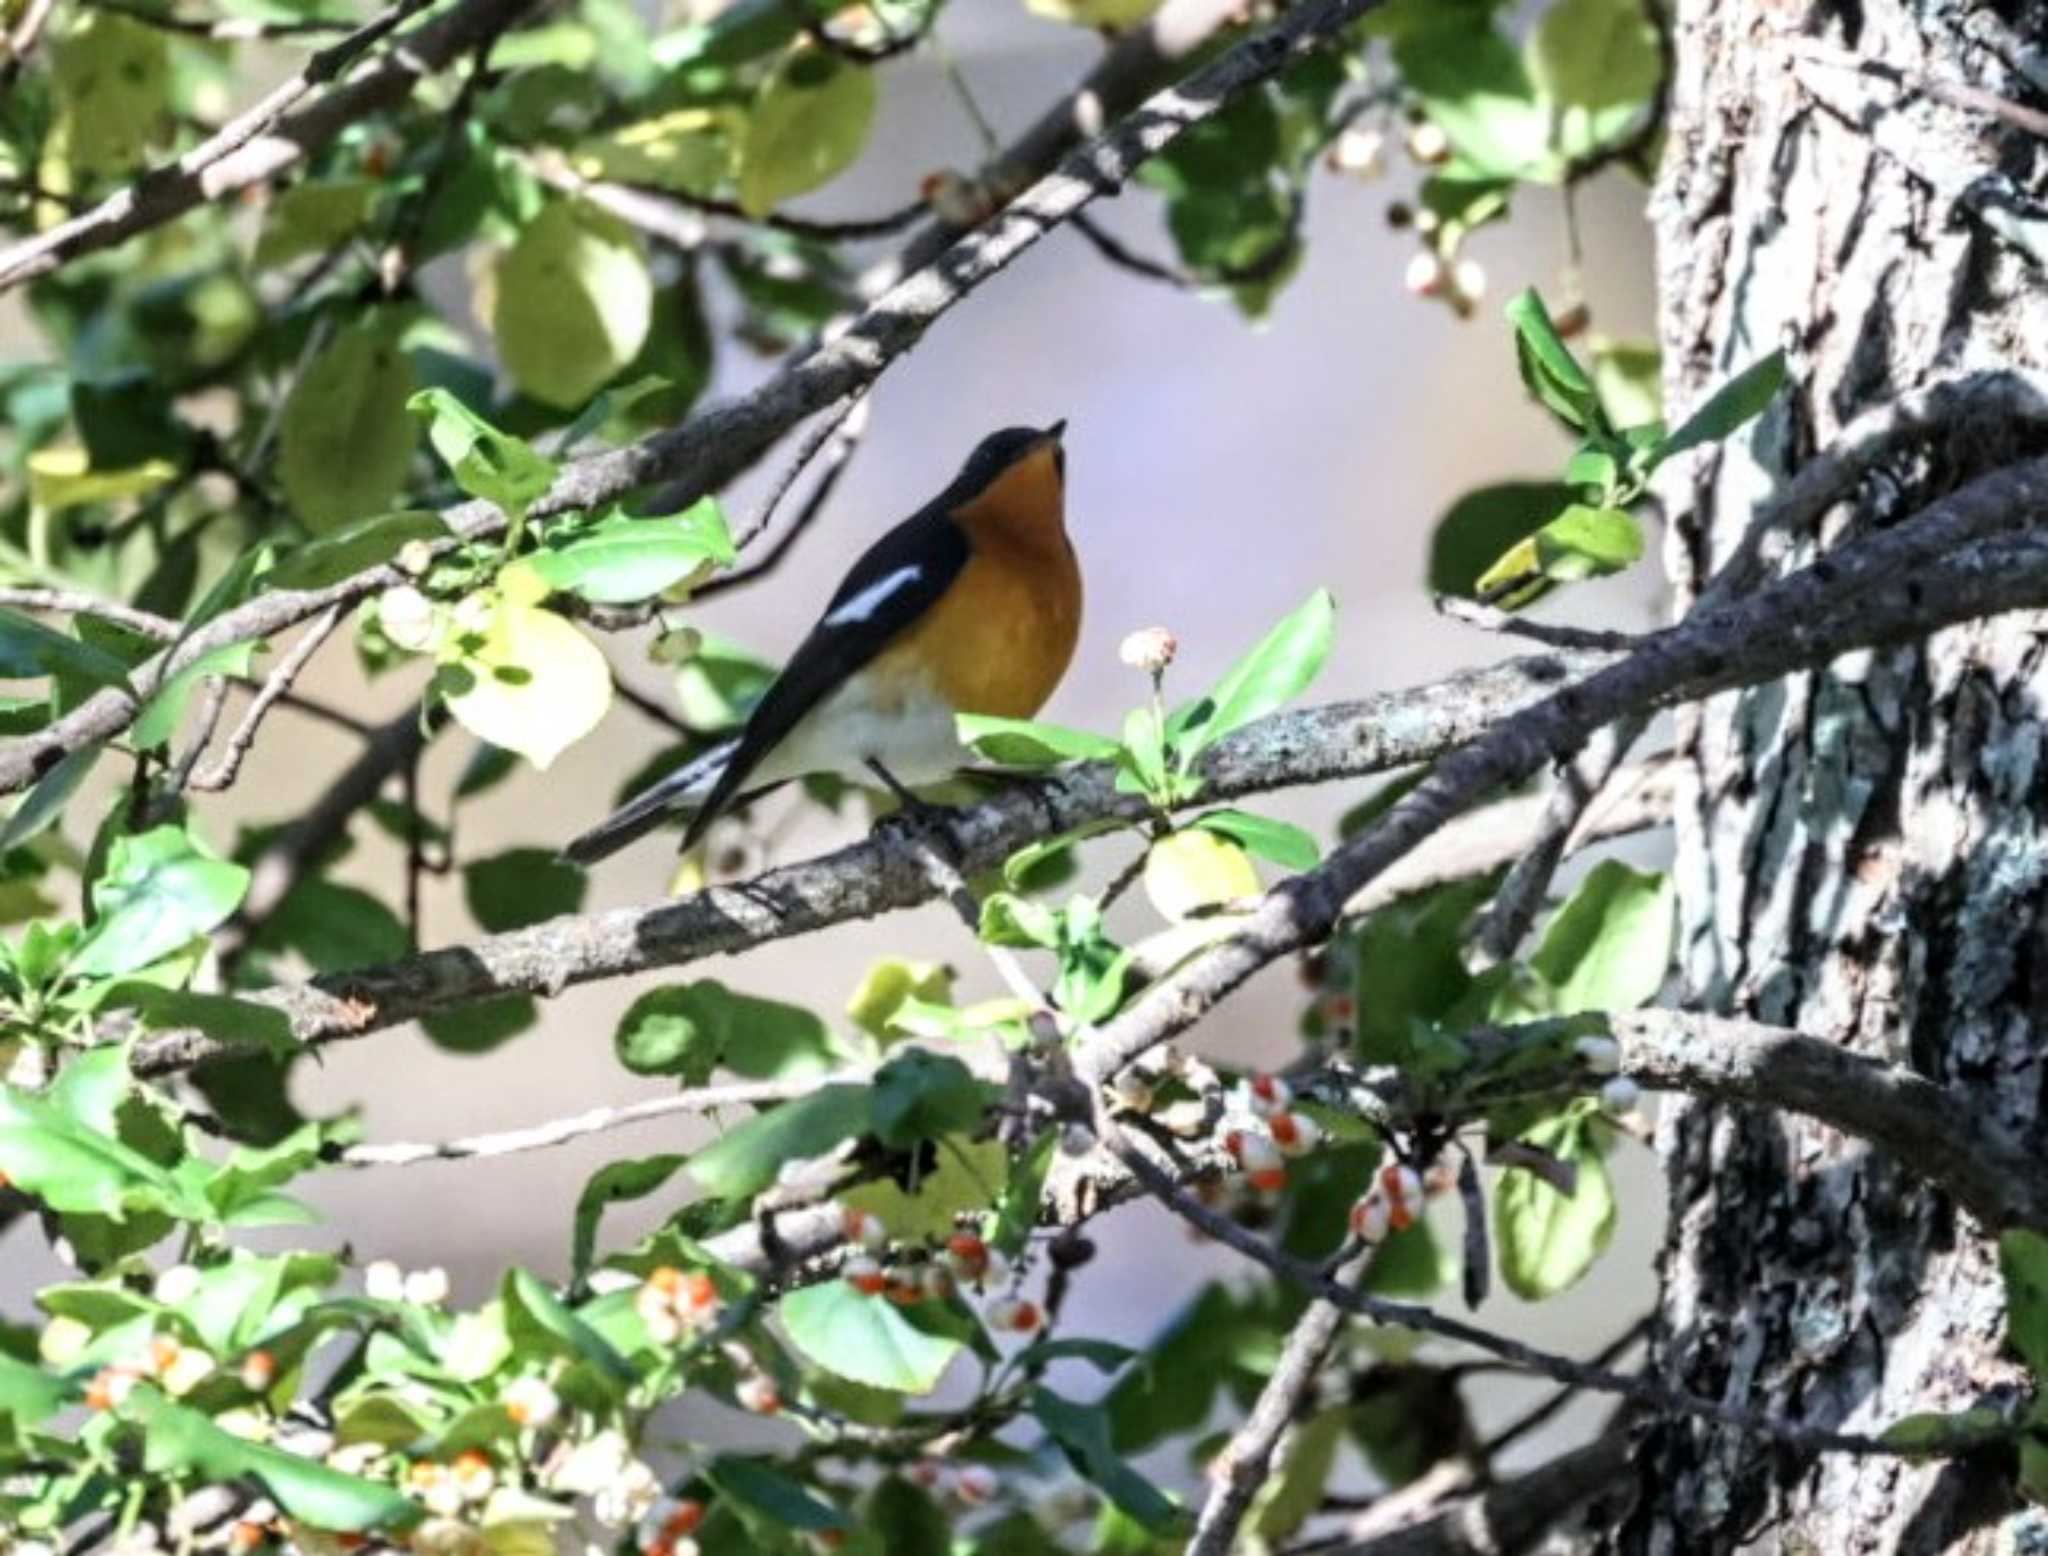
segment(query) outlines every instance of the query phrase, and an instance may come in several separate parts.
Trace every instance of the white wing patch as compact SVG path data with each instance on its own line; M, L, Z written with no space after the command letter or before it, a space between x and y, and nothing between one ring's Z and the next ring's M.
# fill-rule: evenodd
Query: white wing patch
M868 620L893 596L920 579L922 568L915 563L897 569L859 592L824 617L821 624L827 627L838 627Z

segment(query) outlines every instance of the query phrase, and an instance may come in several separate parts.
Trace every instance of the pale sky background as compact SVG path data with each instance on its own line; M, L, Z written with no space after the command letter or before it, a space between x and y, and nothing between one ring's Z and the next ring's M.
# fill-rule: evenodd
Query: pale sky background
M1401 274L1417 240L1385 225L1387 201L1412 196L1417 172L1398 152L1377 184L1319 175L1311 195L1306 263L1260 329L1228 307L1111 269L1075 234L1056 233L952 313L880 383L868 438L827 514L770 582L709 606L692 619L778 657L795 643L854 554L946 482L977 438L997 426L1069 417L1070 524L1090 582L1086 626L1077 662L1047 717L1112 730L1142 688L1114 657L1118 639L1136 626L1168 625L1183 643L1169 689L1196 690L1316 586L1332 587L1341 606L1336 651L1312 698L1335 699L1420 682L1513 650L1434 614L1422 586L1430 526L1456 495L1493 479L1554 476L1569 448L1521 391L1499 302L1526 283L1555 289L1565 246L1558 198L1537 191L1469 246L1490 272L1489 295L1472 321L1405 294ZM370 1140L427 1139L523 1125L664 1090L618 1069L609 1042L616 1013L657 983L707 976L835 1014L870 960L891 952L954 962L969 996L994 985L983 958L950 914L936 908L660 975L577 990L548 1005L542 1028L481 1060L441 1053L410 1028L331 1048L301 1071L301 1104L316 1111L360 1106ZM310 1235L405 1265L448 1265L460 1300L477 1300L508 1262L562 1270L572 1204L585 1177L607 1159L688 1148L703 1126L663 1122L493 1162L324 1175L298 1185L330 1218ZM1208 1273L1244 1274L1234 1255L1200 1248L1141 1206L1092 1227L1100 1255L1078 1283L1064 1331L1140 1343ZM557 843L589 824L663 737L623 707L544 776L527 771L463 812L464 850ZM1624 1192L1619 1236L1593 1279L1540 1309L1496 1294L1482 1321L1569 1352L1589 1353L1646 1311L1663 1207L1647 1153L1624 1143L1614 1161ZM868 214L905 203L926 171L977 161L975 134L933 65L916 55L886 68L878 133L856 171L800 208L817 215ZM1101 45L1001 0L958 0L941 29L999 130L1012 134L1084 71ZM1581 196L1596 324L1612 335L1645 336L1651 323L1649 242L1637 184L1613 177ZM311 801L353 747L327 728L278 715L232 797L200 801L201 825L225 845L237 817L285 817ZM1298 1014L1297 980L1284 969L1260 979L1196 1031L1197 1047L1239 1060L1286 1056ZM1661 584L1652 560L1623 578L1573 591L1563 609L1575 619L1639 630L1656 621ZM423 669L363 685L340 637L304 684L371 717L395 712L419 692ZM673 858L653 840L598 870L585 907L649 901L662 893ZM0 1310L22 1317L34 1286L56 1275L33 1226L0 1241ZM1155 199L1139 190L1096 210L1146 252L1170 252ZM1278 795L1262 806L1322 832L1369 784ZM428 883L423 943L444 946L473 934L455 879ZM396 897L396 853L366 824L342 873ZM470 747L461 735L440 741L422 785L429 814L440 813ZM1487 1420L1514 1415L1541 1389L1507 1382L1479 1394ZM638 685L663 693L663 674L624 636L612 645ZM804 823L782 846L794 858L844 835L825 820ZM718 389L743 388L765 365L728 351ZM734 516L749 514L780 455L730 496ZM657 1196L646 1214L614 1213L606 1241L621 1240L668 1203ZM1138 930L1147 911L1138 901L1113 921ZM1581 1406L1559 1430L1578 1431L1592 1419ZM22 339L0 313L0 345Z

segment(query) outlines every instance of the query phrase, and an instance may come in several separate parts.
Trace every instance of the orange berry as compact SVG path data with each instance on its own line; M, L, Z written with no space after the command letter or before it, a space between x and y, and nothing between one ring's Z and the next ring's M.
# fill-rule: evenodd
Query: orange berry
M1283 1166L1277 1166L1252 1172L1247 1175L1247 1180L1254 1189L1261 1193L1278 1193L1286 1187L1288 1180L1287 1169Z
M674 1509L661 1525L661 1536L672 1540L689 1536L700 1526L707 1510L702 1502L694 1499L683 1499L677 1503Z

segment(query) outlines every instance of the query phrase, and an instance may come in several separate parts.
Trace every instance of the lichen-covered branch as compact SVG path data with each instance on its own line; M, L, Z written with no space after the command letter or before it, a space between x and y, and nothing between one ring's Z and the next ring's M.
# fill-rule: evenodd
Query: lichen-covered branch
M764 874L738 886L713 888L673 902L568 917L357 972L332 975L250 997L288 1012L297 1038L309 1044L361 1036L428 1014L514 992L551 995L576 984L687 963L921 904L936 893L919 849L903 838L883 836ZM1361 776L1432 759L1604 661L1589 656L1535 655L1453 677L1423 688L1276 716L1221 742L1205 763L1207 800ZM952 833L968 872L989 868L1046 831L1048 803L1064 828L1107 817L1143 820L1145 802L1115 790L1112 773L1100 767L1077 770L1052 791L1004 793L953 818ZM394 769L390 757L418 747L418 719L408 715L384 729L320 806L318 816L349 813ZM312 854L304 843L318 833L311 816L282 841L279 857L259 859L246 913L253 922L269 911ZM145 1075L181 1068L231 1050L196 1030L149 1036L135 1050L136 1069Z

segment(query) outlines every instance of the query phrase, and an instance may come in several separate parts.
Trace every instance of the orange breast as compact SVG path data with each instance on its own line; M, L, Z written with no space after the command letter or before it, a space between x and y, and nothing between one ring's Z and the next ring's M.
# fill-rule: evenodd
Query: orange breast
M1079 634L1082 594L1078 565L1063 533L1012 534L990 527L974 533L974 553L942 601L879 657L874 667L887 675L922 671L956 711L1015 718L1033 717L1053 693L1071 661Z

